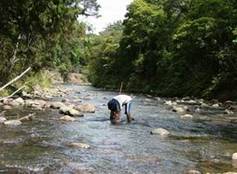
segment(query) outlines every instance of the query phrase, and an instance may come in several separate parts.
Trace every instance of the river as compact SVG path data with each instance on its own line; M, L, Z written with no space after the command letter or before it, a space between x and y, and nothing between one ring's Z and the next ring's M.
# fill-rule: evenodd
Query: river
M237 167L231 163L231 155L237 151L237 124L230 121L226 115L208 112L200 114L194 114L193 119L181 119L179 114L173 112L161 101L156 98L151 98L141 95L137 95L134 99L132 105L132 112L135 119L131 124L127 124L125 115L123 115L121 125L111 125L109 119L109 112L106 105L109 99L118 93L105 91L88 86L64 85L72 92L65 98L69 100L81 99L85 103L93 103L96 107L96 112L88 114L81 118L77 118L75 122L64 122L59 121L60 115L57 110L36 111L35 119L31 122L24 123L20 126L13 128L0 125L0 173L64 173L127 174L180 174L192 169L198 170L203 173L221 173L230 171L237 172ZM33 111L31 110L22 108L18 108L6 114L8 119L22 116ZM158 135L151 135L150 132L156 128L163 128L169 131L171 135L167 137L162 137ZM67 143L78 142L90 145L88 149L68 147ZM63 98L56 98L53 100L60 100Z

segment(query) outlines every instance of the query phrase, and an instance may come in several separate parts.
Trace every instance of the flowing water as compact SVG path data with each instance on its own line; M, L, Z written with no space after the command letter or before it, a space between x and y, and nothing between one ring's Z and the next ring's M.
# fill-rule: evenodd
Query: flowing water
M106 105L109 99L118 93L102 91L88 86L67 85L63 86L73 91L66 98L72 101L80 98L83 103L92 103L96 105L96 113L87 114L82 118L77 118L75 122L64 122L59 121L60 115L57 110L35 111L27 109L16 109L6 113L8 119L26 115L27 113L36 112L35 119L31 122L24 123L20 126L12 128L0 125L0 173L92 173L105 174L109 173L134 174L151 174L155 173L168 174L180 174L192 169L196 169L203 173L221 173L230 171L237 172L237 166L232 164L231 157L234 152L237 152L237 123L232 122L228 117L236 117L236 115L229 116L221 114L208 112L201 114L194 114L194 119L181 119L179 115L171 111L160 101L155 98L149 98L139 95L134 98L132 105L132 112L135 119L131 124L127 124L125 115L123 115L121 124L116 126L110 124L109 117L109 112ZM171 136L162 138L158 135L151 135L150 132L156 128L163 128L171 132ZM67 145L69 143L76 143L86 143L91 147L87 149L74 148ZM55 98L55 100L61 100L61 98Z

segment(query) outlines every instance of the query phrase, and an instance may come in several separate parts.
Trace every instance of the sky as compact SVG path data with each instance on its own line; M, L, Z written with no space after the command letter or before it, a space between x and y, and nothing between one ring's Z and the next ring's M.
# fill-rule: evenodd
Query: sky
M123 20L125 15L127 11L127 5L128 5L134 0L97 0L98 4L100 4L101 8L99 10L99 15L102 16L98 18L94 17L89 17L82 19L86 22L92 25L92 26L94 33L99 33L99 32L104 30L108 25L113 23L119 20Z

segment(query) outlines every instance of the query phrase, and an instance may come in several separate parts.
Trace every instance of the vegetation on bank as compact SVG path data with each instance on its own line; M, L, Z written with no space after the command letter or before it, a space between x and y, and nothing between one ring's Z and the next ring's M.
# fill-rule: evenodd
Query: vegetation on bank
M19 83L25 82L25 78L29 80L28 84L33 82L40 83L41 76L40 73L43 69L58 70L64 75L68 72L77 70L81 65L85 64L84 58L86 53L84 46L86 42L86 32L87 26L82 22L78 20L79 16L97 15L97 13L99 6L95 0L49 0L45 1L25 0L16 1L12 0L0 0L0 57L0 86L2 86L29 67L31 67L31 72L27 74L30 77L24 77ZM11 87L16 88L18 84L14 84L5 90L5 92L1 91L5 97L6 91L11 91Z
M123 23L116 23L110 26L98 36L91 36L92 45L89 65L90 79L94 85L98 87L119 88L121 82L123 82L125 90L157 94L163 96L193 96L211 98L217 98L225 100L230 99L236 99L237 95L237 7L237 2L232 0L182 0L178 1L168 0L135 0L128 8L128 12Z
M28 68L32 67L31 72L17 83L1 92L3 96L27 82L29 87L36 83L43 82L42 86L47 86L50 82L47 75L41 73L43 69L58 70L65 78L68 72L85 72L94 86L114 89L118 89L123 81L123 90L148 93L172 97L189 96L224 99L222 100L232 99L236 100L237 94L237 2L233 0L181 0L177 1L169 0L135 0L129 5L125 20L110 25L98 35L86 33L88 26L79 20L79 16L97 15L99 6L95 0L68 0L64 1L58 0L39 1L29 0L14 1L10 0L1 0L0 5L0 49L0 86L2 86Z

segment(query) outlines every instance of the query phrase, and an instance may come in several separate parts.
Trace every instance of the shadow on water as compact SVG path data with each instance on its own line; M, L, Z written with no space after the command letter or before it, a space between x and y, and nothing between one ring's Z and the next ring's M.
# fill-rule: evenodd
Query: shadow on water
M29 110L20 108L5 114L10 118L16 118L33 112L37 112L35 118L32 122L24 123L19 127L11 128L1 125L0 144L0 173L102 173L140 174L147 173L151 174L160 173L172 173L176 174L184 173L190 169L196 169L204 173L220 173L237 170L231 163L231 155L237 151L236 132L237 126L226 120L216 115L194 115L194 119L182 120L179 115L170 111L160 102L155 99L149 98L142 96L136 96L133 102L132 107L133 117L136 119L131 124L127 124L125 115L122 116L122 123L119 125L110 125L109 114L106 103L117 93L103 91L87 86L64 85L73 92L66 97L69 100L79 99L86 103L94 103L97 109L95 114L87 114L82 118L76 118L75 122L64 123L59 121L60 116L57 111L50 110L42 111ZM150 132L156 128L163 128L169 130L171 135L167 137L162 137L158 135L151 135ZM69 147L68 143L84 143L91 146L87 149ZM61 100L60 97L54 100Z

